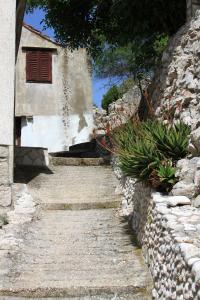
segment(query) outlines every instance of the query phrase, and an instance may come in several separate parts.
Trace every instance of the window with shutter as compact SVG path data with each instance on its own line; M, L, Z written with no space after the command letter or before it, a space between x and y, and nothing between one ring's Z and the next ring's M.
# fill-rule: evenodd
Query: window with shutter
M35 49L37 50L27 50L26 53L26 82L45 83L52 83L52 55L51 51L45 50L39 50Z

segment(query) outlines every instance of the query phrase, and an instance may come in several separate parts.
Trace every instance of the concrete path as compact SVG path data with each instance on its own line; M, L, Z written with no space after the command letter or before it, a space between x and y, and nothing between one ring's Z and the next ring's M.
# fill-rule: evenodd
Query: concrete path
M141 255L141 251L137 246L132 233L124 220L117 216L115 208L119 203L120 198L114 194L117 182L110 168L101 166L96 167L60 166L54 168L52 172L40 174L29 182L28 187L29 191L42 209L36 219L30 223L26 223L20 233L21 244L15 251L10 251L7 260L9 271L5 275L0 288L0 299L4 300L13 299L44 299L103 300L109 299L118 300L151 299L150 294L151 278Z

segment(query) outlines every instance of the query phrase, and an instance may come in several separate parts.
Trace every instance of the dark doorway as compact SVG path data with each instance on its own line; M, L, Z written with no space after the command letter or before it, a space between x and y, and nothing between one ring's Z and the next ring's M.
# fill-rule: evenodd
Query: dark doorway
M22 117L15 117L15 145L17 146L21 146L21 125Z

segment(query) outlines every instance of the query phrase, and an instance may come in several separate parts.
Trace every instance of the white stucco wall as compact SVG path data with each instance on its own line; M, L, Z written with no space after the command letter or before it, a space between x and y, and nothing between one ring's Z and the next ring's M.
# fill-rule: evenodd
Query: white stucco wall
M0 144L7 145L13 145L13 127L14 105L14 79L15 57L15 24L16 4L16 0L0 0L0 40L1 44L0 51Z
M80 116L77 114L71 114L69 117L69 137L68 135L69 140L69 144L72 145L85 142L86 141L90 141L92 136L92 133L91 128L93 128L93 114L89 113L85 112L87 113L83 113L83 118L85 123L85 127L84 125L80 130L80 122L82 122Z
M21 141L21 146L29 146L46 147L52 152L66 150L72 145L77 143L90 141L94 126L93 122L92 101L92 87L91 74L88 64L88 58L85 50L81 49L73 52L67 50L55 44L32 32L28 29L24 27L22 31L22 35L17 63L17 75L16 108L15 112L16 116L33 116L33 122L23 122ZM49 48L53 49L52 56L52 75L53 79L52 84L30 83L26 83L26 54L23 49L28 47Z
M62 119L58 116L33 116L33 118L22 118L22 129L21 146L40 147L48 148L49 152L53 152L65 150L65 146L66 142L64 136L63 128L62 123Z
M69 146L73 144L77 144L90 140L90 136L88 135L88 131L93 125L93 115L85 113L84 116L87 125L86 125L79 131L79 116L76 114L70 115L68 120L64 121L69 123L69 130L66 138L63 125L63 118L60 116L33 116L32 118L28 117L29 118L23 117L22 120L22 125L21 146L26 147L40 147L47 148L49 152L56 152L68 150Z

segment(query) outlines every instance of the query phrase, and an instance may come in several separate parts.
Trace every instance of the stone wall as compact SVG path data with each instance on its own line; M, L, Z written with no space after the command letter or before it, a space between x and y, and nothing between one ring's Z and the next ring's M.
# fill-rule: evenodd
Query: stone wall
M151 96L153 103L157 106L156 115L160 118L166 120L170 118L174 120L174 122L181 120L192 128L190 151L191 151L193 155L199 155L198 149L200 145L200 124L199 120L200 110L200 66L199 62L200 48L200 11L197 11L195 18L194 18L180 29L176 35L171 39L168 47L163 55L162 62L154 81L152 88L153 92Z
M0 145L0 213L3 209L4 208L9 207L11 204L11 190L12 178L10 172L10 166L12 166L12 153L10 153L10 148L11 147L7 146Z
M200 9L200 0L189 0L185 1L187 2L187 19L188 21L192 19L191 18L195 15L197 9Z
M15 164L17 165L34 166L38 166L42 167L50 165L49 164L48 150L44 148L23 147L22 147L15 147Z
M197 10L194 18L180 29L171 39L167 48L163 55L162 63L153 83L151 87L153 91L152 94L152 100L156 108L156 113L157 117L163 120L177 122L180 120L190 126L191 130L189 148L190 155L185 159L177 163L178 168L177 177L179 177L179 181L174 187L172 191L172 195L186 195L194 202L199 202L200 186L199 161L200 151L200 65L199 61L200 55L200 11Z
M134 86L134 87L130 89L127 93L124 94L122 98L110 104L108 110L108 115L105 110L97 108L93 108L94 120L97 134L104 134L105 132L106 126L109 124L111 128L114 128L121 125L125 123L137 113L139 105L140 105L141 98L141 94L140 90L138 86Z
M178 161L177 166L177 170L176 175L179 179L179 180L174 186L172 190L172 195L176 196L179 195L183 195L188 197L192 202L194 206L200 207L199 199L200 189L200 157L194 157L192 158L186 158Z
M155 193L149 188L139 183L135 184L135 179L123 177L119 169L114 170L120 180L124 196L122 203L123 214L129 214L130 223L137 235L138 241L142 248L145 259L150 269L154 281L153 298L157 300L163 299L192 299L190 300L200 299L200 243L199 239L200 233L200 210L192 206L189 198L182 196L164 196L159 193ZM132 214L129 213L132 208Z

